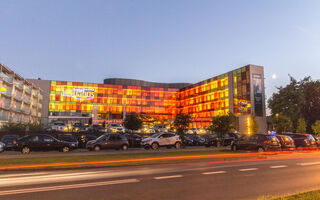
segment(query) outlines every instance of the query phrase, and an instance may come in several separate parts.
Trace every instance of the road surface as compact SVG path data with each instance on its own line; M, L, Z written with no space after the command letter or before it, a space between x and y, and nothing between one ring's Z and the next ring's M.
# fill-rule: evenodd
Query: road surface
M255 199L263 195L275 195L284 194L317 188L320 188L320 153L312 153L304 154L298 153L267 160L263 159L253 159L219 162L207 162L201 161L189 163L136 166L132 167L104 168L73 170L34 171L28 172L0 172L0 200L7 200L17 199L22 200L40 200L75 199L79 200L102 199L152 199L156 200L171 199L178 200L199 199L203 200L210 199L224 199L228 200Z

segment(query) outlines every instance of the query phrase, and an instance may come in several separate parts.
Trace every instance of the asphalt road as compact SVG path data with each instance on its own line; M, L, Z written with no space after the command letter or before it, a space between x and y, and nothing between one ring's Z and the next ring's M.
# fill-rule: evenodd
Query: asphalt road
M171 199L177 200L198 199L228 199L232 200L251 199L256 199L263 195L273 195L284 194L317 188L320 188L320 153L312 153L304 154L299 153L295 154L272 157L266 159L253 159L219 162L198 162L178 164L154 165L127 167L74 170L37 171L27 172L0 172L0 200L7 200L17 199L22 200L38 200L75 199L79 200L102 199L152 199L156 200Z

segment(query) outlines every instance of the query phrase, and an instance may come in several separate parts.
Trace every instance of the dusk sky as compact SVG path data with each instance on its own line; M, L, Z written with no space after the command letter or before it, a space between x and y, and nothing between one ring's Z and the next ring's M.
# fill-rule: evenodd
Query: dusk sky
M298 79L311 75L313 79L320 79L320 1L294 0L281 1L277 0L260 1L256 0L214 1L161 0L131 1L120 0L110 1L79 1L63 0L59 1L31 0L26 1L18 0L0 0L0 62L4 64L24 77L29 78L39 78L53 80L63 80L102 83L103 79L110 77L131 78L159 82L187 82L194 83L232 70L247 64L261 65L265 67L265 77L267 99L274 92L276 86L284 85L289 82L288 73Z

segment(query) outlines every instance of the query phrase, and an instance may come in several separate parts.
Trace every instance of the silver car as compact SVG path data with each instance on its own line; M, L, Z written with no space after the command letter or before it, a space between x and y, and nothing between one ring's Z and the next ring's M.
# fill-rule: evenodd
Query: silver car
M2 153L5 149L5 144L1 142L0 143L0 153Z
M179 136L174 134L175 133L167 133L159 132L161 133L157 133L148 138L143 139L141 143L142 146L146 149L152 148L153 149L158 149L158 148L163 146L170 147L175 147L176 149L180 149L182 144L181 140Z

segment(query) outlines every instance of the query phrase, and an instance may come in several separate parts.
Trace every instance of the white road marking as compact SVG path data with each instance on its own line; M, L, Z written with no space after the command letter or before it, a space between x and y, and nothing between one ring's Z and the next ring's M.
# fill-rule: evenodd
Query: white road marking
M0 178L15 177L22 177L31 176L40 175L49 174L45 172L37 172L35 173L30 173L16 174L5 174L7 175L0 174Z
M280 165L276 166L270 166L271 169L284 168L289 166L286 165Z
M227 172L225 171L214 171L212 172L205 172L201 174L206 175L218 174L222 174Z
M154 177L155 180L169 179L176 178L180 178L184 176L181 175L174 175L170 176L166 176L158 177Z
M239 169L240 172L253 171L258 170L258 168L248 168L244 169Z
M308 163L297 163L297 165L303 166L316 165L320 165L320 162L310 162Z
M32 193L37 192L41 192L59 190L74 189L78 188L82 188L100 186L113 185L117 184L132 183L140 182L139 180L135 179L126 179L124 180L119 180L100 182L90 183L74 184L58 186L42 187L35 188L25 189L12 190L0 191L0 196L16 194Z

